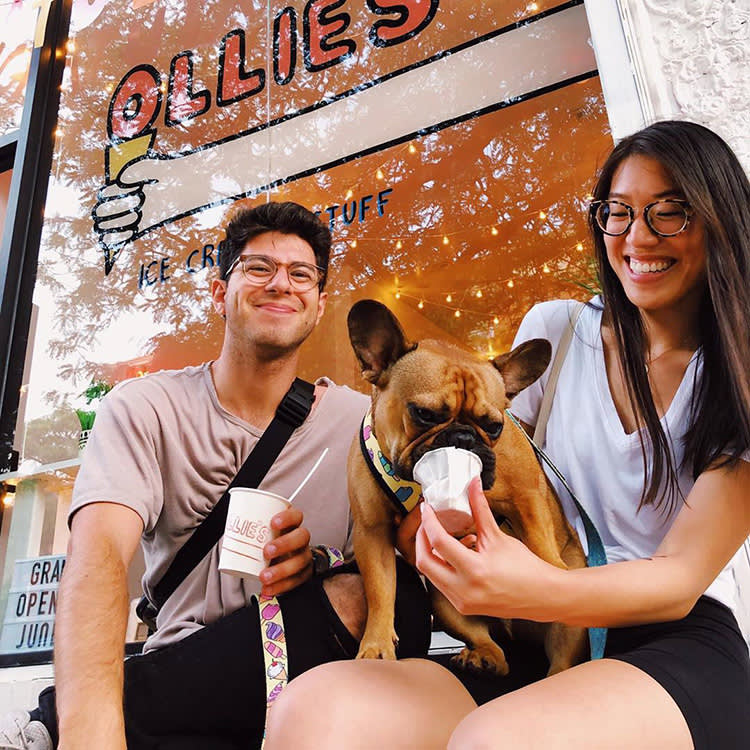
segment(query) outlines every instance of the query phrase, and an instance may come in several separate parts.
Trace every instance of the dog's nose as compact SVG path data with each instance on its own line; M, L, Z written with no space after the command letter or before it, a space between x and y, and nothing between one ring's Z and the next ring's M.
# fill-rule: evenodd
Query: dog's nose
M476 445L477 435L475 431L471 429L463 429L461 430L456 430L451 436L450 442L457 448L468 450L470 450Z

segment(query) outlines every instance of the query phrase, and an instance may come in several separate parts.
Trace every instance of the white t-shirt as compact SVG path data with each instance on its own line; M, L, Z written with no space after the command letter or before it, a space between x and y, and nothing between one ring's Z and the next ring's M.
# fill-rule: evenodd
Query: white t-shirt
M156 373L121 383L102 401L75 485L69 517L86 504L105 500L135 509L145 523L142 541L146 566L142 587L149 593L162 577L174 555L222 495L263 432L225 410L219 403L208 364ZM323 378L323 395L303 425L294 432L259 487L289 497L327 446L328 454L293 503L304 512L304 524L311 534L311 544L326 544L350 552L351 523L346 480L347 452L371 400L364 395ZM147 641L145 650L160 648L249 603L259 584L218 571L219 544L215 546L165 603L158 616L158 631Z
M672 511L648 505L638 509L644 478L639 433L625 433L611 396L605 366L600 330L602 311L586 305L580 316L560 373L546 432L545 450L565 478L600 534L609 562L647 558L653 555L671 526L682 502L678 497ZM687 429L693 386L702 375L702 358L697 351L687 366L681 383L661 423L669 439L676 466L681 466L684 454L683 437ZM533 338L547 338L552 344L554 358L558 343L577 304L573 301L552 301L535 305L525 317L517 333L514 345ZM535 426L550 368L540 378L514 399L510 410L522 421ZM707 589L706 594L736 610L736 588L732 560ZM557 478L548 471L549 476L559 495L567 516L586 546L581 522L572 500ZM694 483L690 466L678 472L679 487L686 498ZM593 302L601 308L601 299L594 298Z

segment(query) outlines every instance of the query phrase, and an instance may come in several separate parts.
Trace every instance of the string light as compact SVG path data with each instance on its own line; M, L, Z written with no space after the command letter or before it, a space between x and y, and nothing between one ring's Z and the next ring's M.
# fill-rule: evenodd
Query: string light
M69 40L66 45L67 51L71 53L75 51L75 43L73 40Z
M413 143L410 143L408 149L411 154L414 154L418 151Z
M538 215L540 220L544 221L547 217L547 215L544 211L540 211Z
M493 226L491 229L491 233L493 236L497 236L499 233L499 232L498 228Z
M444 235L442 241L444 245L448 245L449 244L449 240L448 236Z
M399 239L396 243L396 249L398 250L402 249L402 241L400 240Z
M584 248L584 246L582 242L578 242L576 245L576 249L578 252L582 252Z
M398 275L394 274L394 296L398 299L404 298L413 299L416 306L419 310L424 310L426 306L430 306L446 308L457 318L462 317L465 313L478 318L489 318L486 311L454 305L454 292L445 293L444 302L432 301L421 295L415 296L403 292ZM513 274L524 278L532 276L536 273L552 274L555 266L562 271L569 267L575 268L576 264L572 259L571 253L584 243L576 242L558 255L548 259L540 266L529 264L513 270ZM491 283L491 289L495 290L505 285L508 289L514 289L516 279L511 276L504 279L500 278ZM477 299L484 299L484 290L475 286L467 288L462 294ZM495 314L491 319L494 325L499 325L499 317ZM420 269L414 269L415 274L420 275ZM490 337L495 335L490 328Z
M383 169L378 168L376 172L376 178L379 180L383 180L384 178L384 174L382 170Z
M353 191L350 189L349 189L346 194L345 199L348 200L352 198L353 196Z

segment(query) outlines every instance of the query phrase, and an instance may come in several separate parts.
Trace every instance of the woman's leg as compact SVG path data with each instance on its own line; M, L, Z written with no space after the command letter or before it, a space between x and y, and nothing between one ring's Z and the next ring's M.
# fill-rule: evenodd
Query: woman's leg
M476 750L502 747L517 750L544 748L548 750L620 750L692 750L693 744L687 724L674 700L659 683L640 669L622 661L604 659L583 664L515 691L482 706L464 718L454 732L448 745L449 750Z
M401 750L444 750L454 728L477 705L467 691L449 671L429 660L406 660L396 661L362 660L327 664L310 671L291 681L269 713L265 750L281 750L329 747Z

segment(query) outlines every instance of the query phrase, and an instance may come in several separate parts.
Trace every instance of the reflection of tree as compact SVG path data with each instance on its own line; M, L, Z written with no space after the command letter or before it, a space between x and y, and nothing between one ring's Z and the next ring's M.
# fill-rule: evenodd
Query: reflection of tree
M29 421L26 426L24 450L24 458L36 460L43 464L47 464L56 461L76 457L78 448L77 442L80 429L75 413L72 409L66 406L62 406L55 409L48 415Z
M0 134L4 134L18 128L20 124L28 73L28 67L31 56L32 43L30 38L17 43L0 40ZM14 35L18 36L17 28Z
M370 296L395 305L394 290L403 292L397 304L410 321L410 336L441 335L490 354L508 347L521 316L536 300L557 296L585 296L571 281L585 265L576 245L584 236L583 199L598 159L609 141L598 79L592 79L451 127L272 190L273 199L291 199L319 209L343 201L351 189L357 195L393 189L385 217L336 227L329 286L330 304L324 327L316 331L304 356L303 373L310 376L326 373L343 382L359 383L345 332L345 315L354 299ZM186 3L173 0L140 8L136 17L129 2L111 2L76 40L76 51L69 61L60 111L60 129L50 187L37 281L40 301L51 300L54 331L41 345L58 365L63 384L46 397L60 408L92 378L111 374L113 364L94 361L91 343L108 334L109 323L134 319L146 341L140 354L149 370L180 366L215 356L221 332L207 299L207 271L188 274L183 264L189 252L219 241L219 229L201 227L201 214L149 233L124 249L111 274L104 278L101 251L93 234L90 212L102 181L108 103L114 86L134 64L150 62L166 75L171 56L188 46L196 52L194 91L204 87L215 92L216 44L230 28L245 27L257 48L266 48L267 4L258 0L245 12L226 0ZM287 89L269 87L269 97L222 109L170 129L157 119L156 149L166 154L219 139L290 107L288 101L313 102L334 87L347 88L328 71L316 78L299 76ZM138 289L139 264L169 257L171 278L166 284ZM431 55L441 42L437 35L429 48L408 51L414 60ZM351 66L342 75L365 80L370 69ZM111 39L103 54L102 34Z

